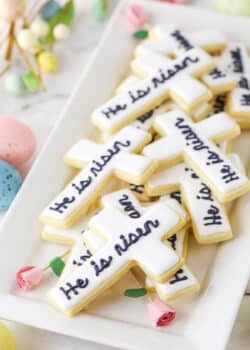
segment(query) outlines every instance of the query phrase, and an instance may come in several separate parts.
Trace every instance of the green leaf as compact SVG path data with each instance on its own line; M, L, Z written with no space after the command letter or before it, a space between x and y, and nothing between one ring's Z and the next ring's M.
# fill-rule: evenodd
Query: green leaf
M124 291L124 296L132 298L136 298L144 296L148 293L147 292L146 288L140 288L136 289L128 289Z
M34 74L32 71L28 72L29 73L24 74L22 78L25 85L28 90L32 92L36 92L39 87L39 80Z
M149 35L149 34L148 30L144 29L141 29L139 30L135 32L134 31L133 37L137 39L144 39L148 37Z
M75 11L73 1L71 0L62 7L60 11L48 21L49 26L50 30L48 35L44 41L46 42L44 43L50 44L54 42L53 31L56 25L59 24L63 24L69 26L73 23Z
M65 264L63 260L59 257L55 257L50 263L50 266L52 270L56 276L60 277L61 274L64 268Z

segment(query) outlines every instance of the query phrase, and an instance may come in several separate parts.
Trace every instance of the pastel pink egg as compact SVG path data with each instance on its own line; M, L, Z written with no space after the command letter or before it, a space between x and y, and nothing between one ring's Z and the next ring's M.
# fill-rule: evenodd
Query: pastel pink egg
M25 124L17 120L10 118L0 116L0 159L6 161L15 167L18 168L31 159L35 151L36 147L36 140L34 135L31 129Z

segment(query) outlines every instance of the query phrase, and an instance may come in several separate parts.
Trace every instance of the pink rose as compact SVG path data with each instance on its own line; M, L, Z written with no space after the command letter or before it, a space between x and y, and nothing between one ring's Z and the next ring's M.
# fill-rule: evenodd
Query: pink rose
M43 271L41 268L33 266L26 266L17 271L16 276L16 280L18 288L28 291L41 282L43 275Z
M169 325L174 321L176 314L175 310L169 305L160 300L160 299L156 298L151 302L147 305L149 316L152 321L153 324L157 327L164 327Z

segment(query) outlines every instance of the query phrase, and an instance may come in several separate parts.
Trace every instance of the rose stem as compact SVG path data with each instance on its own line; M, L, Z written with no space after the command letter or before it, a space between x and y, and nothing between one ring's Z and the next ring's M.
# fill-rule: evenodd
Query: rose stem
M71 249L67 249L69 250L66 250L63 254L58 257L62 259L65 257L70 253ZM50 264L47 265L41 269L44 271L48 270L50 268Z

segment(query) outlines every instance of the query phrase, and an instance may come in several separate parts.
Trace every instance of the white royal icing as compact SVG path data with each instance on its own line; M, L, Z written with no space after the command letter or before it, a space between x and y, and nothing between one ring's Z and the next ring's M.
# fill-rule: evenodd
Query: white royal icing
M173 101L169 100L169 101L165 102L151 110L143 114L130 124L131 125L144 130L150 131L153 125L154 120L156 116L170 110L178 109L178 105ZM195 109L191 114L193 120L197 121L202 119L208 116L211 110L211 105L207 103L203 103L203 104ZM130 75L119 85L118 89L119 93L123 93L128 91L132 87L139 81L142 80L137 77L133 75ZM108 139L108 135L105 135L104 139Z
M213 51L219 47L224 48L227 44L225 37L221 32L214 30L202 30L190 32L184 32L174 26L170 26L169 24L159 24L153 27L153 32L160 41L166 42L174 49L174 53L179 54L184 52L196 46L208 51L209 52Z
M152 282L148 277L146 280L146 286L150 289L154 289L160 297L164 300L171 300L177 297L178 294L183 295L190 290L195 291L199 290L199 283L194 275L186 265L183 265L181 269L180 269L165 283L156 283Z
M135 75L131 74L123 80L118 86L115 93L117 95L125 93L133 86L137 84L137 83L141 81L141 79Z
M104 195L101 200L102 207L114 207L118 209L132 218L138 218L144 214L148 210L149 206L153 205L152 203L148 203L142 206L136 197L130 190L126 189L122 189L117 191ZM181 219L188 222L188 217L187 213L184 209L180 204L180 201L173 197L169 195L170 196L164 196L159 200L165 204L176 212L177 212Z
M91 231L86 230L83 235L79 237L79 231L78 234L78 238L67 260L67 262L60 279L62 281L77 267L82 265L85 261L92 257L92 255L99 250L105 245L107 240ZM120 210L131 218L136 219L146 213L147 207L141 206L132 193L128 189L123 189L103 196L101 201L102 207L114 207ZM165 240L179 256L184 258L186 252L187 230L184 229ZM187 220L187 216L185 210L174 200L169 197L171 196L166 196L160 200L162 200L171 208L175 210L184 220ZM166 259L168 259L168 255L166 253Z
M67 229L59 228L49 225L45 225L42 232L42 236L45 240L57 243L71 244L78 240L86 229L88 224L89 218L89 216L84 215L76 224L71 227Z
M230 94L228 99L229 111L233 117L250 118L250 59L248 55L247 49L245 45L241 43L231 42L226 49L221 57L217 59L221 61L221 63L229 72L233 74L237 81L237 87Z
M243 43L231 42L229 42L226 49L224 51L222 55L218 57L218 59L227 71L231 73L237 78L239 85L239 87L246 87L243 81L242 80L243 85L239 83L244 77L248 78L250 73L250 59L248 55L247 48Z
M178 96L184 104L183 108L191 105L196 101L203 100L201 101L206 101L211 98L211 94L203 84L189 75L182 75L175 78L171 83L171 89L170 93L171 97ZM171 64L171 60L167 61L166 57L153 52L152 52L142 55L137 58L131 62L131 69L135 72L143 72L143 74L147 76L151 76L156 73L159 67L163 67Z
M81 141L75 146L73 146L74 152L70 150L66 157L67 162L74 165L82 160L82 165L89 159L88 165L82 170L70 181L62 192L58 195L56 199L49 204L42 213L41 219L46 222L53 221L53 225L60 227L67 226L67 222L75 215L84 215L84 210L91 205L100 194L100 190L114 173L125 181L131 175L130 181L136 183L140 181L140 177L144 175L145 171L149 170L152 166L152 162L145 157L138 155L133 155L128 153L141 147L150 140L149 134L142 130L128 126L124 128L109 141L108 144L101 146L100 150L91 161L87 149L83 152L81 145ZM86 203L85 209L81 210ZM79 149L79 154L75 150ZM151 174L148 171L148 176Z
M159 192L163 193L167 193L171 192L173 187L180 187L182 195L182 200L185 206L187 207L192 219L193 230L198 241L201 243L209 241L214 242L222 241L229 238L232 234L230 223L228 218L221 204L216 199L207 185L189 168L184 164L182 163L153 175L146 185L146 188L150 194Z
M175 60L173 60L168 64L164 64L164 66L158 66L154 73L148 78L138 83L127 92L114 97L100 107L95 110L92 116L92 120L94 124L105 132L113 133L124 125L131 122L144 113L150 110L165 100L170 96L172 89L177 91L182 91L182 79L178 78L188 75L194 75L199 76L199 74L207 72L213 67L213 61L211 57L203 51L197 48L196 48L189 51ZM198 102L196 98L194 101L188 101L194 104ZM178 104L179 97L180 96L175 96ZM190 82L196 81L190 77ZM185 95L184 90L181 96ZM188 87L191 90L192 85ZM188 90L186 94L190 94Z
M230 93L229 98L229 111L233 116L240 117L245 117L250 118L250 90L248 90L241 88L236 88Z
M166 205L162 203L157 203L151 207L144 215L137 219L132 219L125 215L115 208L107 207L90 220L90 224L91 230L98 231L103 234L106 238L113 238L108 243L89 260L70 274L66 279L51 290L49 294L50 298L54 305L65 313L71 315L79 311L91 301L98 293L114 283L114 276L125 273L134 265L139 265L144 271L148 275L159 281L165 276L167 277L167 272L177 264L179 259L177 255L173 250L162 243L162 239L174 231L179 229L180 223L180 219L176 212L172 210ZM167 253L168 259L165 258Z
M156 117L155 121L155 125L161 134L167 135L145 147L143 153L149 157L165 164L170 161L183 159L212 190L215 191L218 199L223 202L231 200L242 194L243 192L248 190L249 182L245 175L240 174L225 154L213 143L209 139L217 142L218 140L222 141L227 139L226 135L230 137L239 133L239 128L235 122L224 113L215 115L197 123L193 123L187 115L180 111L173 111Z
M152 127L155 116L160 114L168 110L169 102L163 102L163 103L149 111L148 111L140 116L134 121L133 121L130 125L149 132ZM136 84L142 80L133 75L130 75L121 83L117 89L118 93L121 94L126 93ZM105 135L105 138L108 138L108 135Z
M60 277L59 281L63 281L66 277L67 276L71 274L77 267L81 266L88 260L92 257L92 253L90 251L86 246L83 236L80 236L75 242L67 259L67 261Z
M136 50L137 58L134 63L135 71L138 69L150 74L156 63L156 60L150 60L148 56L153 52L160 54L165 55L164 59L167 60L166 56L170 56L171 53L177 55L190 50L197 46L209 49L216 47L219 45L225 46L225 40L220 32L214 31L205 31L201 33L197 32L189 33L185 33L175 28L169 28L169 25L158 25L153 30L159 39L158 41L141 43ZM220 93L231 90L234 86L235 80L232 75L228 72L217 62L216 67L210 73L206 74L202 77L202 80L215 94L218 90ZM204 34L205 38L202 39Z

